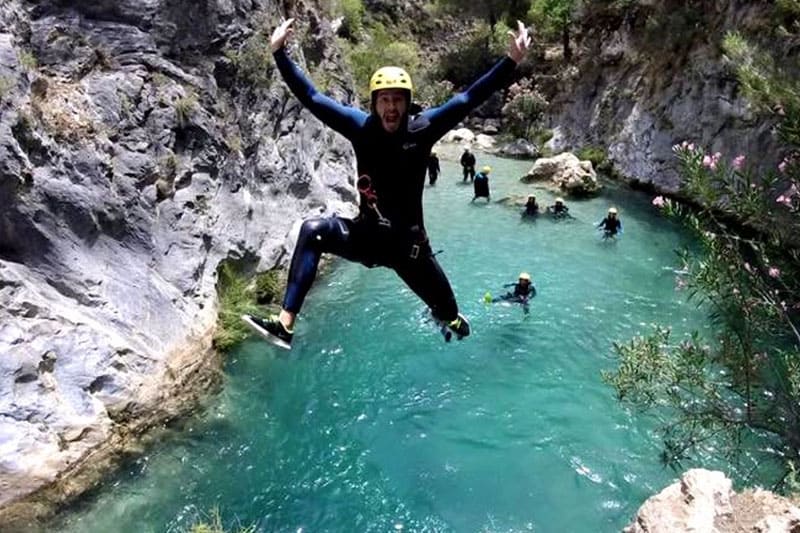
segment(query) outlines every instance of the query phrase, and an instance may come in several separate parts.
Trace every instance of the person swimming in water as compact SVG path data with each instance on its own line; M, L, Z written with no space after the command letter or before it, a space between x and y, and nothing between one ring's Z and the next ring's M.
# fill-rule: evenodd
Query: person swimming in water
M535 217L539 215L540 208L535 195L528 195L522 214L523 217Z
M603 239L613 238L622 233L622 225L621 221L618 217L618 212L616 207L609 208L607 216L597 225L597 229L603 229Z
M526 315L529 311L529 300L535 296L537 292L529 273L525 272L520 272L517 282L504 285L504 288L508 288L513 287L513 291L509 291L504 295L494 298L488 293L485 297L486 303L494 303L502 301L508 301L522 304L523 310Z
M564 202L563 198L557 197L554 204L547 207L547 212L556 218L563 218L572 217L569 213L569 209Z

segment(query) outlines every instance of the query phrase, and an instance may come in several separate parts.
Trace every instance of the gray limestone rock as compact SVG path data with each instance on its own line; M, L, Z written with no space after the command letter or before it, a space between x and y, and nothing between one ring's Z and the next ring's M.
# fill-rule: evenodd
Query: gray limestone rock
M292 246L290 231L302 217L339 211L351 214L355 198L353 154L347 143L304 110L276 78L267 90L253 86L234 71L226 89L218 88L214 72L226 50L240 50L242 41L278 16L282 6L273 1L219 0L205 3L140 1L63 2L46 0L26 11L19 0L0 5L0 356L0 523L26 512L21 502L34 491L45 488L43 500L62 501L85 488L87 482L60 485L62 472L82 472L119 447L126 426L144 427L176 414L177 397L209 381L195 377L211 360L210 338L217 320L216 274L221 262L232 258L253 272L285 263ZM329 25L316 25L317 60L335 64ZM275 75L268 56L263 69Z

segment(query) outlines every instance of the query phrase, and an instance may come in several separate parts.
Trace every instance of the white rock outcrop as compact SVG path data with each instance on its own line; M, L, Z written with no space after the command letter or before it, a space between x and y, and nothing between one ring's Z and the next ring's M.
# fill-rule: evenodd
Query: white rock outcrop
M669 533L686 532L709 533L800 533L800 508L787 499L764 490L746 490L741 493L734 492L731 480L721 472L702 469L693 469L684 473L679 480L648 499L640 508L633 522L623 529L623 533Z
M586 160L582 161L576 156L568 151L553 157L537 159L527 174L520 179L524 182L533 182L546 181L554 187L570 195L583 196L597 193L601 188L591 162Z

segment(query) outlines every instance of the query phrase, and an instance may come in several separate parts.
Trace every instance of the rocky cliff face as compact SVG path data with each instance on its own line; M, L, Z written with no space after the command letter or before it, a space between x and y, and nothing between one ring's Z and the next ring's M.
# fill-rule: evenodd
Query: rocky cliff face
M727 31L739 30L772 48L767 31L770 5L741 1L708 0L701 2L661 2L639 1L614 13L612 8L600 13L583 13L584 29L578 34L576 61L572 66L561 66L561 75L555 80L541 81L554 100L547 124L556 131L550 146L558 151L590 145L607 147L609 158L621 174L630 179L653 184L658 189L675 192L680 184L672 146L687 139L730 158L743 152L767 168L775 168L779 151L777 139L772 134L772 124L760 117L743 97L732 69L723 62L720 42Z
M0 7L0 508L0 521L30 508L11 504L36 498L42 504L67 498L86 484L68 482L80 473L91 482L90 465L101 464L123 446L126 436L185 409L185 392L208 386L218 365L210 341L216 319L216 269L223 260L235 261L248 270L267 269L286 260L285 239L294 222L305 215L351 208L353 163L348 145L303 110L276 77L266 43L258 32L272 27L284 6L271 0L104 0L93 2L5 0ZM293 51L296 58L306 57L308 70L328 69L332 92L347 101L350 79L335 70L338 60L329 26L315 14L315 6L297 2L294 11L308 26L307 49Z

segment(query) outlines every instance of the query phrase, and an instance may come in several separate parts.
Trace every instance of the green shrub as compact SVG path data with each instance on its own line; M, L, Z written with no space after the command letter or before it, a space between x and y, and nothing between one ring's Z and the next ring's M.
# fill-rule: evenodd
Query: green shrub
M502 115L510 132L518 137L530 140L535 130L537 122L549 104L546 98L533 86L533 82L529 79L524 79L512 85L509 89L505 104L502 109Z
M343 28L347 35L352 37L357 35L362 31L364 26L363 22L363 18L365 10L362 0L340 0L340 13L343 18Z
M187 533L228 533L228 531L238 533L255 533L256 527L253 525L247 527L237 526L237 529L226 530L222 522L219 510L214 508L207 519L193 524L189 528Z
M262 311L257 304L256 290L247 278L242 275L232 263L224 261L217 270L217 291L219 299L219 308L217 329L214 339L214 346L221 351L227 351L248 337L249 331L241 319L241 314L258 314Z
M413 81L419 72L420 60L420 53L418 45L412 41L398 40L395 35L390 34L383 25L377 24L372 30L372 34L361 42L352 46L345 42L346 57L354 74L361 98L367 103L369 99L369 93L368 82L374 71L381 67L390 65L401 67L408 71Z
M14 79L7 77L0 77L0 103L14 86Z
M578 149L577 157L581 160L589 160L595 169L599 168L605 165L607 161L607 156L606 151L603 147L595 146L586 146Z
M18 59L21 66L27 71L32 71L36 69L38 65L38 62L35 56L31 52L25 51L19 51L18 54Z
M545 148L546 143L550 141L553 138L554 134L553 130L544 128L546 129L538 129L533 132L533 136L534 144L541 149Z
M255 279L255 297L258 304L262 305L266 305L274 302L276 297L281 293L281 286L278 270L271 270L264 273L257 275Z
M226 50L224 54L231 62L236 70L238 78L258 88L267 89L271 86L274 68L274 64L268 38L258 33L248 38L239 48Z
M437 106L442 104L448 100L454 93L454 85L448 80L431 81L431 73L425 72L415 82L415 101L425 106Z
M196 109L198 103L196 95L192 92L188 92L185 96L177 99L174 103L174 109L176 114L176 118L179 128L185 128L190 122L192 116Z
M659 416L664 445L662 461L676 468L699 452L712 453L732 462L749 482L772 485L787 491L796 490L796 466L800 461L800 419L797 415L800 399L800 238L800 92L789 72L796 72L800 65L782 54L778 60L735 33L726 36L722 47L748 99L771 127L774 122L784 144L776 153L723 154L686 141L672 147L681 164L682 194L691 204L658 196L652 202L668 216L684 223L697 237L696 253L684 250L676 285L709 310L715 329L703 338L697 335L675 342L662 327L646 337L615 347L621 363L616 372L604 376L615 387L620 398ZM765 167L763 161L781 161L776 166Z
M467 86L474 81L476 76L490 68L496 61L500 57L505 53L508 37L506 33L510 28L502 23L497 23L493 34L488 24L479 24L468 40L449 53L442 56L439 61L438 70L439 77L450 80L459 88Z

